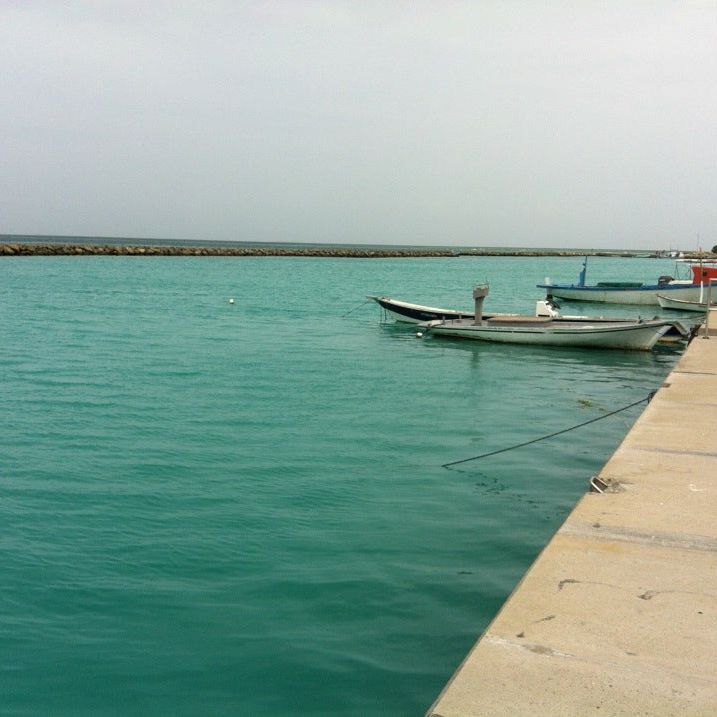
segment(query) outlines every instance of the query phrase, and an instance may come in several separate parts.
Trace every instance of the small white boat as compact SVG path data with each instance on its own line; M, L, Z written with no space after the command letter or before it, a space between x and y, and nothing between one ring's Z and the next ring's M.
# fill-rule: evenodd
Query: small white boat
M474 288L475 311L473 319L439 319L419 324L419 326L434 335L506 343L515 343L536 345L641 350L651 350L655 344L673 325L673 321L666 319L640 320L612 322L594 322L588 319L558 321L548 316L496 316L484 319L482 312L483 301L488 292L488 285L482 284Z
M660 307L668 309L704 313L709 309L707 308L717 309L717 307L713 304L708 304L707 302L691 301L676 299L671 297L657 294L659 295L657 296Z

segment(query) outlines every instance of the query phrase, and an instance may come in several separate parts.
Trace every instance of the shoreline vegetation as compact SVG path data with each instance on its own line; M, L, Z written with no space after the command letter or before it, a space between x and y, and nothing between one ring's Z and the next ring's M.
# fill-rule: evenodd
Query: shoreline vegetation
M608 257L672 258L663 252L646 252L581 250L519 249L505 250L461 247L451 248L428 248L406 247L385 248L326 246L289 247L283 246L203 246L198 244L184 246L125 244L94 244L54 242L0 242L0 256L140 256L245 257L268 256L351 258L399 258L424 257L451 258L465 256L534 257L538 256L577 257L587 256ZM680 253L683 258L708 258L716 256L709 252Z

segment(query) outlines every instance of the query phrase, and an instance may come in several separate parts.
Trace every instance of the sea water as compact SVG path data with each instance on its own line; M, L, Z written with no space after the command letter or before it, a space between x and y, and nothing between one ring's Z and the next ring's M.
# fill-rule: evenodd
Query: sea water
M364 296L382 293L421 304L471 309L471 285L488 279L491 287L485 311L532 311L543 277L573 281L581 260L533 257L396 259L116 257L26 257L0 259L3 336L0 354L2 437L0 460L0 715L422 715L639 414L639 406L572 432L447 470L442 464L528 441L590 420L642 399L659 386L680 355L674 348L637 352L535 348L416 336L415 328L382 322L380 309ZM668 261L641 259L594 259L593 280L651 280L672 270ZM572 305L569 312L636 315L638 308Z

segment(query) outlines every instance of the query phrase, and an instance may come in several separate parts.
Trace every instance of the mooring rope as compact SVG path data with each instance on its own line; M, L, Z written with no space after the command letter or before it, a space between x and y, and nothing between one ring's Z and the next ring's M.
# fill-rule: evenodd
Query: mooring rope
M571 431L588 425L634 407L644 402L649 402L656 393L654 390L646 397L623 407L589 420L565 429L521 443L508 447L492 451L468 458L450 462L440 465L445 468L503 453L533 444Z
M374 299L369 298L364 301L343 314L342 314L340 318L344 318L350 314L354 311L360 308L368 303Z

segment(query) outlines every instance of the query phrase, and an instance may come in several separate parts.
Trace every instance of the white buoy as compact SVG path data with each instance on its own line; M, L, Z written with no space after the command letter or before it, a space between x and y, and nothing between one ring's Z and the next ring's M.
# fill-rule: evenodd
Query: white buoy
M423 333L421 332L417 332L416 336L419 338L421 338L423 335Z
M229 300L229 304L234 304L235 302L233 298L230 298Z

